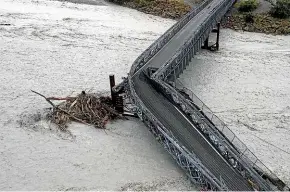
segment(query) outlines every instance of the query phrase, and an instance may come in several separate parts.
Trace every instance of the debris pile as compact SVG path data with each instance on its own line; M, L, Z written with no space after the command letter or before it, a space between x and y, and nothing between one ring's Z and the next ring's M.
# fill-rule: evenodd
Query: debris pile
M37 94L46 99L47 102L53 106L51 113L47 116L49 120L56 124L62 131L66 131L68 122L74 121L89 125L93 125L97 128L105 129L105 126L108 121L116 119L124 119L124 117L115 110L113 106L111 98L107 96L102 96L95 94L88 94L83 91L83 92L75 97L67 97L63 98L53 97L47 97L35 91L31 91ZM64 101L57 105L52 102L52 100L62 100Z

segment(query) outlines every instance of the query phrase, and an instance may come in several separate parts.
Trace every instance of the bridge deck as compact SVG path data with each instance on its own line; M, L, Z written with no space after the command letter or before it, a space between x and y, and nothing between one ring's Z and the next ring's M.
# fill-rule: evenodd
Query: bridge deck
M144 77L143 78L141 74L135 77L139 77L136 82L135 89L139 96L146 106L165 127L171 131L178 141L180 141L188 150L194 152L201 161L206 168L207 168L219 179L221 175L226 185L230 190L238 190L249 191L253 189L248 185L247 181L228 164L227 163L204 137L192 125L175 106L160 93L156 91Z
M161 49L152 59L148 61L144 67L138 70L140 71L145 68L148 67L160 68L168 59L172 57L177 50L179 48L185 43L187 39L189 39L193 32L197 30L199 26L203 23L205 19L210 13L220 2L219 0L213 0L213 2L211 3L190 21Z
M175 137L190 151L194 152L206 167L218 178L222 177L229 190L241 190L248 191L252 189L244 178L232 168L204 137L197 131L183 114L168 100L160 93L156 91L142 75L141 70L139 70L132 79L134 83L134 87L137 94L144 103L145 105L167 129L171 130ZM177 49L181 47L189 37L194 30L205 20L210 13L218 4L221 0L214 0L209 5L196 16L178 33L144 66L146 67L159 67L174 55Z

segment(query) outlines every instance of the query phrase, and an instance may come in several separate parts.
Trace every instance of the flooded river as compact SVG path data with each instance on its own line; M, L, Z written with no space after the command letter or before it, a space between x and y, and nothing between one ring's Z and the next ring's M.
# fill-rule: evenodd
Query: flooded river
M290 36L275 36L255 33L241 32L237 32L230 30L221 30L220 50L217 52L211 52L202 50L193 60L185 72L181 75L180 80L185 86L189 88L219 117L235 132L238 136L268 167L289 184L290 184L290 79Z

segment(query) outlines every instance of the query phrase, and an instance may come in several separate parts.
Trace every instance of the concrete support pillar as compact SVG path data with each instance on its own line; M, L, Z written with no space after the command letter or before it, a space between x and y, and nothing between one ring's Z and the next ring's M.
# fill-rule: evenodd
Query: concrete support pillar
M214 45L210 46L209 45L209 38L208 36L204 42L204 45L200 48L205 49L207 49L212 51L217 50L219 49L219 45L220 33L220 23L217 23L216 29L215 27L212 31L212 33L216 33L217 34L216 39L216 43Z

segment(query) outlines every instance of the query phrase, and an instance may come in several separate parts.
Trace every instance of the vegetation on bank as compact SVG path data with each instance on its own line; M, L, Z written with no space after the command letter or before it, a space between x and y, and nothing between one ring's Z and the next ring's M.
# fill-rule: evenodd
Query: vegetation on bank
M163 17L165 18L178 19L190 11L191 7L181 0L109 0L109 1L128 7L139 10L139 11L150 14Z
M236 8L241 12L249 12L255 10L257 8L258 8L259 3L258 0L244 0L237 2L235 5Z
M223 25L224 27L229 28L236 30L241 30L251 32L259 32L268 34L285 35L290 34L290 20L288 19L281 19L272 17L271 15L266 13L260 14L242 14L238 13L240 14L235 14L229 17L225 23Z
M227 18L225 23L223 23L223 26L229 28L237 30L242 30L252 32L260 32L270 34L274 34L285 35L290 34L290 0L276 0L276 3L271 2L271 8L267 11L261 10L257 12L255 11L260 5L260 0L240 0L235 4L233 13Z
M272 8L270 12L270 13L273 17L285 19L285 18L289 18L290 16L290 0L277 0L277 1Z
M271 9L269 12L270 15L275 18L283 18L281 19L289 18L290 16L290 0L276 0L276 3L271 2L273 1L268 0L272 5ZM251 12L255 10L259 7L259 0L241 0L235 4L235 6L238 10L240 12Z
M236 30L242 30L252 32L261 32L261 33L285 35L290 34L290 0L275 0L275 4L272 0L266 0L266 1L271 2L271 8L268 10L263 10L255 11L263 6L261 4L266 2L263 0L238 0L234 7L231 11L230 15L222 22L223 27L230 28ZM190 6L182 0L107 0L114 3L131 8L136 9L142 12L166 18L179 19L191 10ZM195 0L196 4L204 0ZM187 1L195 1L193 0L184 0Z

